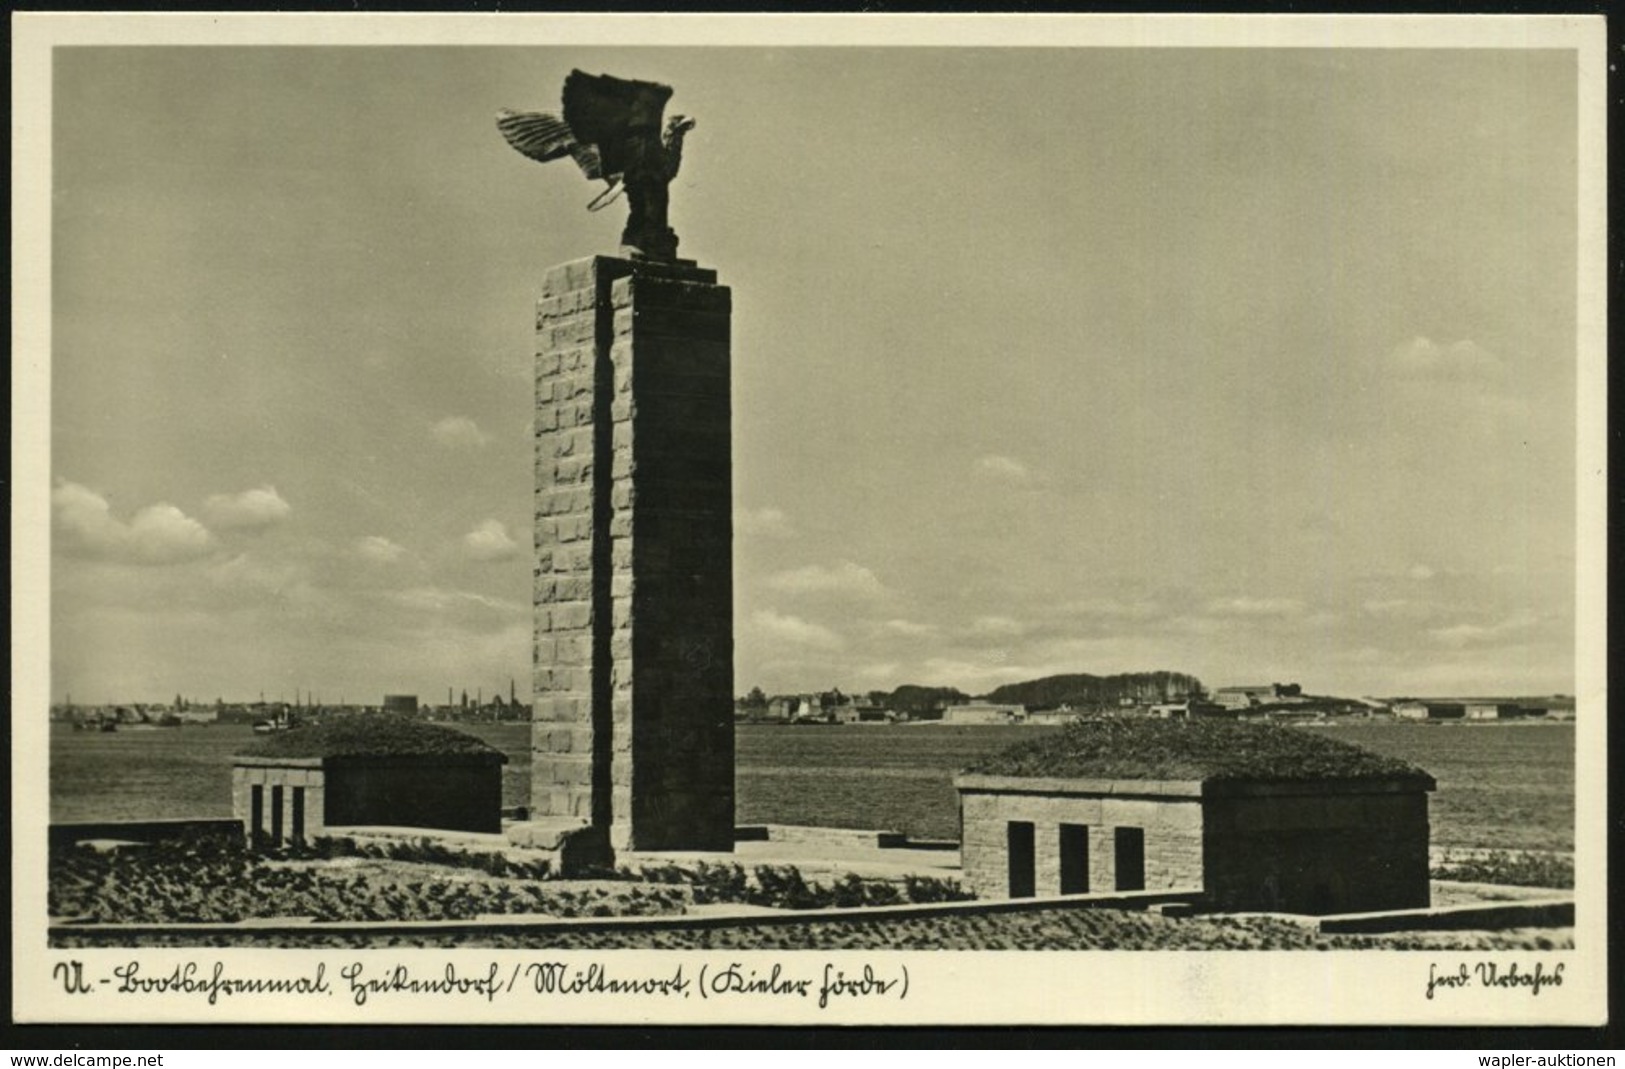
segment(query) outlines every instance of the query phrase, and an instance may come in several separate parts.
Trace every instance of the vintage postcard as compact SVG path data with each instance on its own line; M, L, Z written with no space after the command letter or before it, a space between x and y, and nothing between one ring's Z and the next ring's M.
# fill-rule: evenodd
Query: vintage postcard
M13 15L13 1018L22 1022L1599 1025L1605 1018L1605 27L1599 17L770 16L133 16Z

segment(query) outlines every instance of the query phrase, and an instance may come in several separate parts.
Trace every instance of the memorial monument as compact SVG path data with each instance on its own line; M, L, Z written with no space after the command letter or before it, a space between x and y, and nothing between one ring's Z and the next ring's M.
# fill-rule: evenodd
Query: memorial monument
M563 86L563 116L503 111L498 129L516 150L541 163L570 155L589 178L609 183L588 209L601 209L624 192L630 209L618 256L593 255L548 270L536 309L533 757L529 821L510 831L515 841L598 861L607 851L732 850L734 803L730 346L731 294L712 271L676 257L678 240L667 219L668 185L678 172L683 137L695 124L680 115L661 128L669 86L573 72Z

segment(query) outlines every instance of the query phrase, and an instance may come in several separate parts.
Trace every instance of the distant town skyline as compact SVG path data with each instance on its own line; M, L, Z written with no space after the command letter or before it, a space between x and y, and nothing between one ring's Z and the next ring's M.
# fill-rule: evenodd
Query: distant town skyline
M551 109L571 67L671 83L673 109L697 118L671 207L683 254L717 270L734 295L735 692L947 686L982 695L1001 684L1069 672L1185 671L1211 687L1288 680L1334 695L1573 694L1576 602L1578 121L1576 59L1565 50L1471 49L144 47L57 50L50 163L51 699L155 701L182 694L438 694L448 679L516 678L527 701L531 643L531 316L542 272L556 263L615 250L620 218L582 210L593 191L566 169L536 167L507 149L492 121L501 107Z
M166 698L76 697L70 692L52 698L52 707L125 705L170 706L179 698L190 704L212 706L218 702L231 706L261 704L305 705L354 708L382 707L384 697L403 696L416 698L422 708L459 707L465 697L470 706L510 703L506 691L494 691L489 694L460 691L445 702L433 694L389 690L375 695L329 694L315 689L298 692L291 698L284 693L244 695L217 694L209 696L182 690ZM1464 692L1413 694L1389 693L1316 695L1339 698L1409 699L1474 698L1573 698L1569 692ZM860 688L837 685L783 691L763 691L763 696L770 699L806 697L839 692L850 698L866 698L875 694L889 694L899 688ZM1224 689L1242 689L1250 684L1210 684L1204 681L1204 688L1209 693ZM738 687L735 699L743 702L757 686ZM530 699L526 693L517 693L513 700L528 707ZM966 693L967 699L980 699L996 687L988 692Z

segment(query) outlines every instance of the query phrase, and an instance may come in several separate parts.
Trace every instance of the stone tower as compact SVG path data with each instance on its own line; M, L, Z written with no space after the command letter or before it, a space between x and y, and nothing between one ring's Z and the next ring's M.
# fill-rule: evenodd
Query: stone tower
M538 846L576 836L595 851L732 850L734 804L730 346L731 294L713 272L693 264L595 256L555 267L545 277L536 317L535 622L530 836Z

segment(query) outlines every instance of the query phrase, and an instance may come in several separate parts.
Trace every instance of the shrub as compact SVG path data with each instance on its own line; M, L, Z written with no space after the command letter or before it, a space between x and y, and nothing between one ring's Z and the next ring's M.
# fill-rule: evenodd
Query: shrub
M975 895L963 888L957 880L909 875L904 879L906 899L912 903L931 903L974 900Z
M833 905L839 908L850 908L863 906L869 902L870 896L868 885L861 877L850 873L836 882L832 889Z
M690 875L675 864L668 863L658 866L642 866L638 871L637 876L647 882L666 884L680 884L690 882ZM627 878L631 878L629 870L623 870L627 872Z
M699 904L726 902L745 902L750 900L748 896L748 879L743 869L737 865L712 865L702 862L697 867L690 881L694 903Z
M887 881L868 881L863 884L864 890L864 905L871 906L883 906L903 904L907 900L904 894L894 883Z
M1499 850L1478 856L1448 859L1431 870L1430 875L1437 879L1510 885L1572 889L1574 885L1574 863L1570 855L1529 851L1513 852Z
M803 877L799 869L793 866L758 866L754 873L757 885L756 892L747 899L754 904L778 908L799 909L823 908L831 904L835 898L832 892L816 883L810 884Z
M353 856L355 852L354 844L349 840L323 837L315 840L314 845L316 856L328 860L344 856Z

